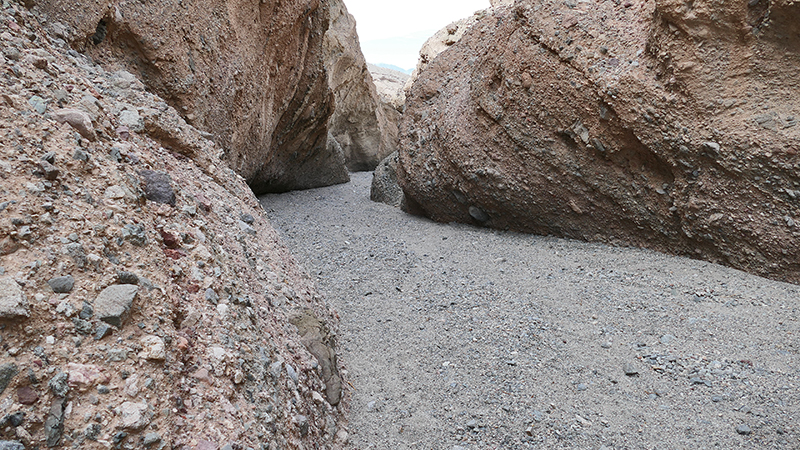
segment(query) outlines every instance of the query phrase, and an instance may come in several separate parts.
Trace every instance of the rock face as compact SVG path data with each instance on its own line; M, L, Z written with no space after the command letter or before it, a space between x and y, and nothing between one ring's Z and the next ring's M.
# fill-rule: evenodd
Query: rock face
M334 95L334 110L330 122L331 135L341 147L345 157L347 167L351 171L373 170L383 158L397 149L397 125L398 117L384 110L361 50L356 30L356 21L347 11L343 1L330 1L331 23L324 40L324 48L328 81Z
M334 4L317 0L262 1L226 0L207 0L189 3L176 0L157 0L145 3L116 0L81 2L62 0L33 0L36 9L46 13L54 30L107 66L118 64L142 79L148 88L158 93L191 124L211 133L226 153L228 165L243 177L256 192L271 192L314 187L348 181L348 175L337 147L328 144L328 120L333 111L333 97L329 88L322 46ZM136 133L144 127L137 110L128 108L120 111L115 121ZM122 76L112 82L117 85L131 85L131 79Z
M405 73L371 64L367 66L376 87L377 92L382 102L392 107L398 111L402 112L405 101L405 85L410 76Z
M419 76L408 97L401 132L399 179L409 203L437 221L463 221L497 228L638 246L705 259L776 279L800 282L800 126L796 126L800 115L799 42L800 6L793 1L709 3L660 0L635 3L576 3L519 1L482 18L455 44L435 58Z
M1 442L22 441L26 447L141 448L146 440L154 448L192 449L205 442L207 448L335 449L343 447L346 433L341 406L331 405L321 396L340 373L333 346L337 322L314 287L314 283L282 245L250 188L220 158L222 150L129 72L104 69L43 29L41 18L17 2L2 1L0 19L0 73L4 74L0 96L0 259L0 322L2 326L0 365ZM218 8L186 32L189 41L202 35L211 50L241 42L234 33L216 41L205 19L227 29L225 2L218 2ZM288 320L300 311L315 318L325 331L326 347L309 346ZM79 129L88 123L63 121L53 112L65 109L82 110L91 122L95 140L83 135ZM123 3L111 7L112 14L134 18L137 6ZM293 30L306 34L305 23L316 21L313 9ZM279 13L261 15L279 23L290 18ZM143 36L157 45L165 36L155 32ZM308 111L325 112L325 102L308 106ZM164 2L146 2L155 16ZM51 13L46 24L64 34ZM214 57L238 57L234 47ZM275 364L292 368L292 372L269 370ZM87 19L90 23L95 10L86 7ZM109 22L107 32L123 34ZM259 114L254 103L248 113Z

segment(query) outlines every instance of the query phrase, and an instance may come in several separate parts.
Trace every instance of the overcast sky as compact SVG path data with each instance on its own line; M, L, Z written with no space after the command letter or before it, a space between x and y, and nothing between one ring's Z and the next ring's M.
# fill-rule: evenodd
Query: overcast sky
M407 69L415 68L419 50L428 37L451 22L471 15L476 11L490 7L489 0L410 0L385 2L373 0L344 0L348 11L356 18L359 37L367 62L392 64Z

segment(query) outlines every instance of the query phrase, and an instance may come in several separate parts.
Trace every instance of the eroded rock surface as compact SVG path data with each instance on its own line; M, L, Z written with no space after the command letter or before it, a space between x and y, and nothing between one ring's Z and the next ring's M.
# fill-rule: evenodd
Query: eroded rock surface
M339 407L331 405L322 395L329 387L316 358L288 320L302 310L323 324L332 343L337 324L308 277L282 245L247 184L220 159L221 149L130 73L104 69L48 33L37 16L18 3L2 0L0 15L0 124L0 351L0 441L40 449L46 445L92 449L148 447L181 449L208 448L268 448L301 449L340 448L348 438ZM60 120L63 108L84 111L81 121ZM110 10L135 19L137 5L126 4ZM337 371L334 349L328 348L327 371ZM225 8L203 19L225 24ZM157 33L143 36L157 44L163 37ZM188 37L204 35L205 31L195 27ZM84 11L90 24L94 10ZM83 132L91 126L95 139ZM274 364L287 369L273 372Z
M333 137L342 149L348 169L352 171L362 171L374 169L382 159L397 148L397 125L398 117L385 109L377 92L361 50L356 30L356 20L348 13L343 1L338 0L330 2L331 18L330 26L325 35L324 44L326 66L329 83L334 95L334 110L330 120L330 129Z
M480 19L461 39L430 62L411 89L401 127L400 180L408 201L435 220L468 222L493 227L645 247L709 260L778 279L800 282L800 189L800 139L798 91L800 5L793 2L680 2L663 0L640 2L516 2Z
M323 42L335 5L317 0L257 1L230 0L190 2L159 0L144 3L113 0L78 2L63 0L32 0L35 9L46 13L52 30L108 67L116 65L128 71L109 81L118 86L140 86L134 74L172 106L191 124L210 133L226 153L226 162L257 192L301 189L347 181L348 176L342 156L335 146L328 145L328 120L333 111L333 99L325 66ZM141 118L137 109L122 106L118 114L119 125L138 133L146 124L146 118Z

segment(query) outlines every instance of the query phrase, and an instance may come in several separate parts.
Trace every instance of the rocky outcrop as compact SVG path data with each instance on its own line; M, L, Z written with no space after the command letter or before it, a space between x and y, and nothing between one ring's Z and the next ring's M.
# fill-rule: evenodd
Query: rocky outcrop
M331 23L324 40L325 57L328 80L334 95L334 109L330 124L331 133L344 152L347 168L352 171L362 171L374 169L382 159L397 149L397 118L392 111L386 111L381 102L361 51L356 29L356 21L347 11L343 1L337 0L330 3L331 15Z
M222 0L183 2L176 0L157 0L142 3L114 0L83 2L60 0L32 0L35 10L46 12L52 30L81 50L85 49L107 68L117 66L135 74L179 112L188 123L210 133L225 152L228 165L244 178L255 192L281 191L314 187L347 181L348 177L339 148L329 143L327 123L334 105L325 64L323 42L335 5L317 0L262 1ZM129 83L123 78L115 83Z
M405 85L410 76L405 73L371 64L368 64L368 69L374 82L378 94L382 102L401 112L402 112L405 101Z
M106 70L46 33L35 16L16 3L4 1L0 16L0 71L5 74L0 99L0 241L0 327L3 331L0 358L0 440L15 448L172 448L176 449L261 448L310 449L343 447L348 437L341 417L342 383L333 346L337 324L309 278L279 241L251 190L219 157L222 150L128 72ZM317 327L300 330L290 323L296 316ZM90 120L62 120L64 108Z
M399 178L408 202L438 221L460 221L498 228L637 246L709 260L773 278L800 283L800 155L800 100L798 28L800 8L794 1L713 3L662 0L641 2L517 2L481 19L457 42L430 62L410 91L402 124Z

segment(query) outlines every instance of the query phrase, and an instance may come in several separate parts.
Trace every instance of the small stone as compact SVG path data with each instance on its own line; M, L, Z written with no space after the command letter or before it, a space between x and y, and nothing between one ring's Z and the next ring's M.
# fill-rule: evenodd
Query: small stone
M97 140L90 116L87 113L77 109L69 108L65 108L53 112L52 115L55 120L60 123L67 123L75 129L80 135L91 141Z
M48 285L50 286L54 293L69 293L73 289L74 285L74 279L71 275L62 276L53 278L48 281Z
M257 233L255 229L253 227L246 223L240 220L241 221L237 221L237 224L240 230L248 234L255 236Z
M138 225L130 224L126 224L123 228L121 232L123 239L127 241L136 246L145 246L147 243L147 238L146 233L143 227Z
M612 343L610 342L604 342L600 344L601 347L605 349L608 349L612 347Z
M85 302L84 302L81 310L79 313L79 318L84 320L88 320L92 317L94 313L93 309L91 305Z
M639 373L638 369L632 364L628 363L623 366L623 370L626 376L634 376L639 374Z
M537 422L541 422L544 420L545 416L544 412L540 410L533 410L532 415L533 420Z
M39 398L38 394L34 390L28 386L24 386L17 389L17 396L19 404L27 405L31 405L37 402Z
M94 340L100 340L107 335L108 335L111 329L110 326L107 325L103 323L98 323L95 332Z
M308 434L309 426L308 419L306 416L302 415L298 415L294 418L297 424L300 431L301 436L304 437Z
M6 363L0 366L0 394L2 394L11 381L19 372L17 366L13 363Z
M167 231L161 229L158 230L163 242L166 247L172 249L178 249L181 245L181 239L178 234Z
M29 316L27 301L20 287L12 277L4 277L0 279L0 319L17 319Z
M298 383L298 375L294 368L289 364L286 364L286 368L287 374L291 380L295 383Z
M66 397L69 390L68 378L68 374L64 372L59 372L47 383L52 392L54 396L59 397Z
M209 288L205 291L205 299L213 304L217 304L219 298L215 291L213 289Z
M470 206L468 209L470 216L478 222L482 223L489 222L490 216L480 208L475 206Z
M746 424L741 424L736 427L736 432L741 435L750 435L752 432L751 428Z
M164 341L160 337L153 335L149 335L142 338L140 342L143 349L138 356L145 359L152 360L164 360L166 357L166 353Z
M117 185L112 185L107 188L104 192L104 197L111 199L121 199L125 197L125 190L121 186Z
M136 132L141 132L144 128L144 122L137 110L129 110L125 110L120 112L118 119L120 125L126 127L130 130Z
M135 274L130 272L124 271L118 271L117 274L117 279L116 284L122 284L139 285L139 277Z
M22 58L22 53L17 48L10 46L3 48L3 55L10 60L15 61L20 61Z
M68 363L67 367L68 377L68 385L80 391L85 391L96 384L104 384L109 382L110 378L106 375L101 367L95 365L72 363Z
M122 322L125 316L128 312L138 291L138 286L126 284L109 286L101 292L95 300L94 305L95 313L98 318L103 321L118 328L122 327Z
M665 334L660 338L660 342L665 345L669 344L675 340L675 336L670 334Z
M469 419L471 420L467 421L466 426L469 429L474 429L478 427L478 423L477 420L473 419Z
M62 247L62 252L70 257L76 265L76 266L80 268L84 268L88 262L87 256L85 250L81 244L76 242L72 242L67 244Z
M143 440L143 445L148 446L160 442L162 438L161 437L158 433L155 432L151 432L146 434Z
M44 160L39 161L39 167L44 175L45 179L52 181L56 180L60 174L60 170L50 163Z
M93 423L88 426L84 431L84 435L87 439L92 441L96 441L99 436L102 429L101 425L97 423Z
M102 384L97 386L97 392L104 395L110 393L110 390L108 386Z
M25 448L23 444L17 441L0 440L0 450L25 450Z
M92 333L92 327L91 323L85 320L76 317L72 319L74 325L76 330L81 334L88 335Z
M59 445L63 431L64 409L66 403L66 399L62 397L58 397L54 399L52 404L44 426L47 447L55 447Z
M85 151L78 149L77 148L73 154L73 158L74 160L83 161L87 161L89 160L89 156Z
M254 217L250 214L246 213L242 213L240 217L240 220L251 226L255 221Z
M122 428L132 430L138 430L143 428L149 424L150 420L150 415L148 411L148 405L144 403L125 402L120 406L121 424Z
M23 422L25 417L25 413L21 411L15 413L7 415L0 420L0 427L5 427L8 425L15 427L20 426Z
M711 398L712 402L720 402L724 399L722 397L718 396L712 396Z
M33 95L28 101L31 107L37 112L43 115L47 108L47 103L44 99L37 95Z
M171 184L171 178L167 173L148 170L143 170L138 173L142 177L146 199L150 201L175 206L176 200L176 196Z
M218 444L217 444L213 442L204 440L200 440L195 447L194 450L216 450L219 448Z
M581 383L577 385L576 389L579 391L586 391L588 388L587 384Z

